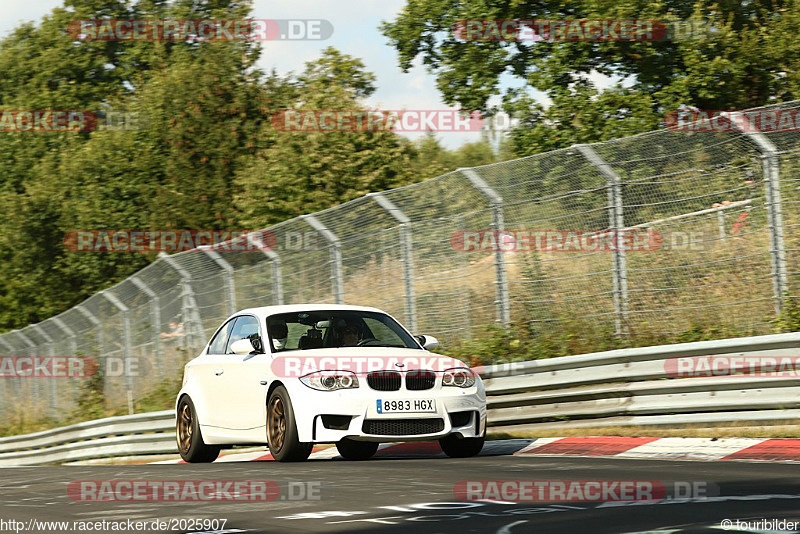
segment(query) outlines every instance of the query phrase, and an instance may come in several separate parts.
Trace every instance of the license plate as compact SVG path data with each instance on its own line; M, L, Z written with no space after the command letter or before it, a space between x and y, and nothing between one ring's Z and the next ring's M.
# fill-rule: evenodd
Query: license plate
M376 401L378 414L397 413L432 413L436 411L434 400L430 399L396 400L383 400L379 399Z

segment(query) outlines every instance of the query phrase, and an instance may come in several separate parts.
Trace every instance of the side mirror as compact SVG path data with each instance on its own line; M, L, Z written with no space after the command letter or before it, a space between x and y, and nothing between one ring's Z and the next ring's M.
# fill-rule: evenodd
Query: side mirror
M250 341L253 348L256 353L264 353L264 349L262 340L260 336L256 333L255 333L248 337Z
M439 345L438 341L435 337L428 335L420 335L415 337L425 350L433 351L437 349Z
M248 338L244 338L236 341L231 344L231 349L234 354L241 355L248 355L254 352L259 352L261 351L254 346L256 344L260 345L260 339L255 344L253 339Z

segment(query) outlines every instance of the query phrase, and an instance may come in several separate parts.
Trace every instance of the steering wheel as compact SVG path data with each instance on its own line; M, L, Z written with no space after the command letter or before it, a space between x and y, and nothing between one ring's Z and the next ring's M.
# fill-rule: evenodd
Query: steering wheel
M362 346L366 346L372 343L373 342L380 342L375 338L367 338L360 340L357 344L357 346L361 347Z

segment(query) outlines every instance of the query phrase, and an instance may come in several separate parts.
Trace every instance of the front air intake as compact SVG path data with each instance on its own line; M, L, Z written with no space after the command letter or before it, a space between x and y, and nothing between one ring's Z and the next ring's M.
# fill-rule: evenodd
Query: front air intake
M367 375L367 383L371 389L379 391L396 391L400 389L401 385L401 377L400 373L393 371L377 371L371 372Z

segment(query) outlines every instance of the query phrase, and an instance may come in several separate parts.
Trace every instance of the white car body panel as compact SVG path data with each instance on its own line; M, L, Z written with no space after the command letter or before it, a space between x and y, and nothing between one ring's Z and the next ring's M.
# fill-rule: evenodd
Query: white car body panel
M298 350L273 353L267 338L266 319L272 315L297 312L335 310L386 313L374 308L329 304L274 306L242 310L223 321L220 327L233 317L252 315L258 319L267 354L245 355L209 355L207 344L200 355L185 366L184 383L175 403L184 395L191 397L197 412L203 439L209 445L266 444L266 409L268 392L280 383L287 389L292 403L300 442L331 443L346 437L366 441L413 441L438 439L455 432L466 438L484 435L486 419L486 395L481 379L477 376L473 387L466 388L441 386L442 372L437 373L434 388L418 391L407 390L403 385L399 391L379 391L369 388L366 377L359 376L359 388L333 391L319 391L306 386L298 378L275 375L276 359L290 357L313 358L372 357L388 360L392 358L415 358L435 363L434 370L450 367L468 367L463 362L419 348L347 347ZM376 420L411 419L443 418L444 427L441 431L427 434L401 435L367 434L361 429L365 419ZM386 400L435 400L435 413L403 413L377 414L377 399ZM324 428L320 415L342 415L352 417L347 429ZM475 412L467 424L453 428L449 414L464 411ZM325 368L335 370L335 364Z

